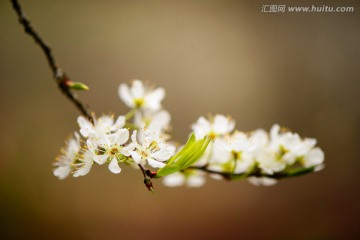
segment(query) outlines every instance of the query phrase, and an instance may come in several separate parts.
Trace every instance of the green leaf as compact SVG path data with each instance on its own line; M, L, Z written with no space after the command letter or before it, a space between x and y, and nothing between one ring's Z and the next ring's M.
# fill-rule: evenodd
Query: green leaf
M175 155L169 160L165 167L161 168L157 173L156 177L162 177L182 170L196 163L197 159L198 161L204 153L207 147L210 142L210 138L206 137L200 140L196 140L194 132L188 140L184 147Z
M70 89L79 90L87 90L85 91L89 90L89 87L84 84L80 82L76 82L68 81L68 83L67 84Z
M303 175L309 173L314 172L315 167L303 167L305 168L292 169L287 171L288 178L289 177L291 177Z

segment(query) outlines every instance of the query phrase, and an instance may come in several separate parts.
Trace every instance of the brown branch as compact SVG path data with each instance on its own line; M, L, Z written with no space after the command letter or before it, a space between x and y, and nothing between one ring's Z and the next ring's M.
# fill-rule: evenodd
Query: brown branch
M36 43L38 44L45 55L54 78L57 84L60 89L66 96L78 109L81 113L85 116L94 124L94 120L87 105L81 102L74 93L72 93L69 87L70 80L63 70L58 66L54 57L51 49L34 29L31 25L30 20L26 16L17 0L11 0L13 8L17 14L19 21L19 23L23 26L24 30L29 36L33 38Z
M153 192L154 190L154 188L151 180L152 176L151 177L152 172L144 167L140 162L138 165L142 172L144 177L144 183L146 187L147 187L149 191Z
M193 169L203 171L210 174L216 174L221 176L225 178L223 179L230 180L243 179L249 177L266 177L276 179L281 179L291 177L300 176L314 171L314 167L304 168L292 171L293 172L280 172L272 174L272 175L268 174L264 174L259 171L254 171L250 173L240 173L238 174L234 173L217 171L208 169L207 166L199 166L201 167L195 166L191 166L186 169Z

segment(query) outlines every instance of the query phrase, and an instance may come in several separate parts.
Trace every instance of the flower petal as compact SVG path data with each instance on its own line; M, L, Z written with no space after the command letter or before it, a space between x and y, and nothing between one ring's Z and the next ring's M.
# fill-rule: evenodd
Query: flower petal
M187 186L190 187L200 187L204 185L205 184L205 180L204 176L195 174L196 175L190 175L187 180Z
M93 156L93 160L100 165L104 164L106 162L109 155L107 154L103 154L101 155L95 155Z
M192 125L192 130L194 131L196 138L197 139L201 139L206 135L210 133L211 129L211 125L209 121L203 117L200 117L195 124Z
M121 149L121 154L125 155L126 156L130 156L132 152L135 148L135 144L133 143L131 143Z
M136 139L137 134L137 130L134 130L131 136L131 139L133 143L137 144L137 137Z
M185 179L184 175L178 172L175 173L170 175L169 175L163 178L163 184L169 187L175 187L183 185L185 183Z
M121 84L119 87L118 92L120 98L128 107L133 108L134 106L133 98L132 98L129 87L125 84Z
M85 163L82 167L81 167L74 172L73 176L75 177L84 176L88 174L90 172L93 162L91 162L93 161Z
M121 168L120 168L116 157L114 157L111 161L109 165L109 169L112 173L117 174L119 174L121 172Z
M273 185L277 183L277 180L275 179L264 177L250 177L249 176L248 181L254 185L258 186L262 185L265 186L269 186Z
M144 88L143 83L139 80L134 80L131 87L130 91L133 99L139 99L143 98L145 89Z
M124 116L119 116L116 121L114 125L112 127L112 131L115 131L122 128L125 124L125 122L126 120Z
M54 171L54 176L58 177L61 181L62 180L68 176L70 174L71 168L70 166L61 166L57 167Z
M236 123L223 115L217 115L214 117L213 126L213 131L217 134L225 134L233 130Z
M174 155L174 153L175 149L170 147L169 145L169 148L162 149L152 154L151 153L151 157L159 161L165 161L169 159L170 157Z
M305 156L305 167L317 166L318 165L322 164L324 160L324 152L319 148L317 147L313 149Z
M148 127L149 130L153 131L157 131L159 132L164 130L165 129L166 129L170 122L171 118L170 114L166 111L164 110L159 112L152 118L152 119Z
M138 164L140 163L141 159L140 153L139 155L136 151L132 151L134 152L130 152L132 153L130 154L132 158L134 161L135 162Z
M165 90L162 88L157 88L145 96L145 101L146 107L150 109L155 110L155 111L160 109L161 107L161 102L165 96Z
M94 131L94 127L93 126L87 119L82 116L79 116L77 120L78 124L79 124L81 136L82 134L84 137L88 137L90 133L90 132Z
M156 168L161 168L165 166L166 164L162 162L157 161L151 158L147 158L147 161L150 166Z

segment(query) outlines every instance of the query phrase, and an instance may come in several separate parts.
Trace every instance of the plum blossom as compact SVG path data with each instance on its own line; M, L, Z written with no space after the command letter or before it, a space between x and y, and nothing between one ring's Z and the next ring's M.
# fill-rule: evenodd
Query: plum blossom
M90 171L93 164L93 160L94 154L89 150L87 150L80 156L74 164L74 168L75 168L73 175L75 177L83 176L87 175Z
M143 131L145 129L152 131L159 132L159 136L164 140L166 140L170 139L170 135L166 132L169 128L170 120L171 122L171 117L168 111L164 110L154 111L145 110L147 111L137 112L135 115L134 120L134 124L139 127L139 131Z
M76 131L74 134L74 138L70 138L70 139L66 141L66 147L61 150L62 154L61 155L57 157L57 161L53 165L57 167L54 171L54 175L60 179L62 180L63 179L67 177L71 172L73 163L76 161L80 148L80 137L79 135Z
M314 148L316 144L316 140L309 138L301 139L299 135L295 133L288 131L281 131L280 126L276 124L270 129L270 140L267 146L263 147L261 152L258 154L257 159L259 167L264 173L268 174L272 174L276 172L279 172L290 166L294 165L297 161L305 167L310 167L314 166L321 165L324 159L324 154L320 148Z
M188 169L183 172L177 172L169 175L163 178L163 184L169 187L176 187L180 186L185 185L189 187L200 187L204 185L205 183L205 179L204 172L197 170Z
M78 123L80 128L80 132L83 137L89 137L90 134L98 134L111 133L115 132L120 129L125 125L125 117L123 116L119 116L115 122L114 121L113 116L105 115L103 116L98 118L98 119L94 118L94 124L93 124L87 119L82 116L79 116L77 120Z
M123 145L129 140L129 131L126 129L121 129L116 132L109 134L91 134L87 141L87 146L89 150L92 154L93 160L100 165L104 164L108 161L110 161L109 170L113 173L117 174L121 172L121 169L118 162L125 162L129 159L125 157L130 157L130 151L134 149L134 144Z
M159 132L151 131L147 129L144 129L138 133L135 129L131 137L132 141L135 147L135 150L130 151L131 156L136 163L141 163L142 164L146 161L149 165L155 168L162 168L167 164L163 163L175 154L175 147L171 145L165 143L161 140L159 136Z
M161 109L161 102L165 95L165 90L162 88L158 88L153 90L149 88L145 88L141 80L134 80L130 88L127 84L122 84L119 86L118 93L120 98L127 106L131 108L135 108L151 110L155 111Z
M253 167L255 163L253 155L253 150L254 152L256 146L256 142L250 140L248 136L244 133L240 132L236 132L230 136L223 138L219 139L215 139L214 144L214 148L213 152L212 161L210 162L209 169L214 170L221 170L226 172L237 173L235 174L246 172Z
M131 85L121 84L118 90L119 97L131 109L129 113L116 119L110 115L105 115L98 118L93 117L93 122L86 118L81 116L77 119L80 134L76 133L67 142L55 164L54 175L60 179L64 179L71 174L75 177L87 175L90 171L94 162L100 165L107 164L110 171L115 174L120 173L122 164L141 169L144 177L144 182L148 189L152 190L151 178L162 177L165 185L174 187L184 185L191 187L199 187L205 183L205 173L216 179L224 179L233 180L247 178L249 182L255 185L269 186L278 182L277 178L297 175L314 171L318 171L324 168L324 152L318 147L316 139L310 138L301 138L298 134L282 128L275 123L269 132L259 129L252 132L241 132L235 129L235 121L228 117L220 114L207 118L201 117L191 126L195 136L191 135L183 151L179 151L173 161L169 161L174 155L177 144L169 142L170 136L168 132L171 118L170 114L162 108L162 102L166 91L162 88L153 89L146 86L139 80L134 80ZM163 168L156 171L146 168L146 164L153 168ZM129 128L133 131L130 138Z
M248 180L250 183L256 186L270 186L275 185L278 181L275 179L267 177L249 177Z
M235 122L229 118L224 116L225 115L215 115L215 117L209 121L203 117L200 117L195 124L192 125L192 128L195 134L197 139L200 139L207 135L213 138L224 135L233 131L235 126Z

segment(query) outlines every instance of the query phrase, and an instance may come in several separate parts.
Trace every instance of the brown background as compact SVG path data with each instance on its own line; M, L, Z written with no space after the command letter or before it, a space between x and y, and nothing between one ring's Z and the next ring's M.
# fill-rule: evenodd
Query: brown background
M237 122L237 129L247 131L261 127L269 129L273 123L279 123L305 136L316 137L326 156L326 169L319 173L283 181L273 187L256 187L244 182L227 182L210 180L201 189L167 188L156 180L156 194L149 194L143 185L140 172L125 167L120 175L111 174L106 167L95 166L88 176L60 181L52 175L52 163L65 138L77 129L76 118L79 113L57 89L42 53L30 38L24 34L8 1L1 0L0 8L0 239L7 239L231 239L351 239L360 235L359 175L360 65L360 4L356 1L293 1L292 6L322 5L355 7L355 13L303 13L265 14L260 12L262 5L270 1L111 1L48 1L34 0L21 2L35 27L51 45L60 64L74 80L85 82L91 87L91 91L79 95L97 113L124 114L128 109L118 100L117 89L119 84L135 78L149 81L168 90L164 106L172 113L173 138L182 142L186 140L191 124L201 115L212 113L230 114ZM278 0L272 3L279 4L286 2Z

